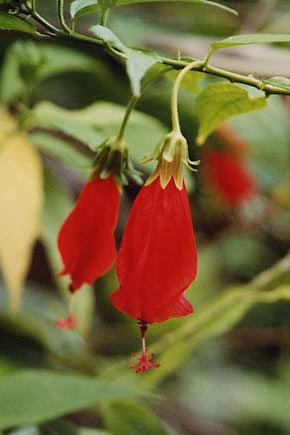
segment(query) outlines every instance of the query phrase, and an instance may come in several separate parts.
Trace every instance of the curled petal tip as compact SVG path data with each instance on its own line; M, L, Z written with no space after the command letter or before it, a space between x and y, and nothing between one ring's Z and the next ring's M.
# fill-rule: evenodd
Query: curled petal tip
M56 320L54 323L58 328L65 329L74 329L74 328L76 324L76 318L71 314L70 314L66 317L68 318Z

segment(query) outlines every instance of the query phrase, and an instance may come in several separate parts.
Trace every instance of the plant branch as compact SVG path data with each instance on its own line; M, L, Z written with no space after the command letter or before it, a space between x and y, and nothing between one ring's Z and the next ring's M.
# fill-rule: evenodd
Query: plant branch
M168 58L166 57L160 57L161 62L166 65L175 69L182 69L194 61L197 63L190 69L193 71L198 71L229 80L229 81L244 84L263 91L267 96L275 94L280 95L290 96L290 89L280 87L265 83L262 79L258 79L252 75L248 75L240 74L220 68L215 67L207 63L211 55L211 51L208 56L203 60L193 58L192 61L188 61ZM31 17L48 30L58 36L88 43L99 46L103 46L112 56L122 61L127 61L127 54L118 49L118 51L112 47L109 47L106 41L76 32L72 31L67 25L64 18L63 7L63 0L57 0L58 4L58 12L59 20L63 30L58 29L47 21L37 12L30 9Z

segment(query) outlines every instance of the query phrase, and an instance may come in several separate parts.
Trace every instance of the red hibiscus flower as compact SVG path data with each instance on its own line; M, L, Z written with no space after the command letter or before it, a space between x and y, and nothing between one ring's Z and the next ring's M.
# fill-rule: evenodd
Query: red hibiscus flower
M157 366L151 363L153 356L148 356L144 339L148 323L161 322L173 317L185 316L193 312L193 308L183 295L186 289L195 278L197 267L197 256L187 191L183 179L182 168L187 150L187 145L185 140L181 135L171 134L166 137L162 147L157 169L141 190L134 203L128 220L120 251L117 258L117 271L120 287L111 296L112 303L120 310L140 322L143 342L143 351L141 357L133 356L140 362L132 367L138 372Z
M203 176L206 187L211 191L217 194L221 201L232 207L236 207L242 205L243 202L251 197L257 190L256 184L250 172L243 163L240 158L220 150L210 150L205 156L203 160Z

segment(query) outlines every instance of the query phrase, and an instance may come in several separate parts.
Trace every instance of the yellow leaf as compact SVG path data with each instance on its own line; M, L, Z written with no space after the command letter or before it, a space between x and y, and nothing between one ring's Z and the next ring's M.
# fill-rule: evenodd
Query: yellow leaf
M0 106L0 146L2 145L5 138L7 136L15 130L16 130L17 126L16 120L7 112L3 110Z
M6 137L5 143L0 150L0 263L3 277L8 290L11 309L17 310L20 304L23 285L31 261L33 246L40 232L41 209L43 200L43 177L40 156L30 143L24 133L17 132Z

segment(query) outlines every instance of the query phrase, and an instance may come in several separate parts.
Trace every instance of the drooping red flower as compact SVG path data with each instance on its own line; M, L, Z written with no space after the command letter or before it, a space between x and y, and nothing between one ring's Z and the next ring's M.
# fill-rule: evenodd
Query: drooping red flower
M203 157L203 177L206 187L211 191L217 194L220 200L226 204L232 207L240 206L244 201L248 199L257 191L257 187L253 177L248 168L244 164L242 160L238 157L225 152L221 150L211 150Z
M75 206L61 227L58 236L58 246L64 266L61 275L70 275L71 279L70 290L72 293L81 287L84 283L91 284L99 277L106 273L113 263L116 256L116 251L114 235L118 215L120 198L120 189L112 175L104 179L97 176L85 184L82 190Z
M185 139L179 134L173 132L165 137L160 153L158 167L140 191L134 203L129 216L119 253L117 257L117 273L120 287L111 296L112 302L116 308L138 321L140 326L142 341L142 353L140 357L133 354L138 363L130 367L135 369L136 373L160 366L152 363L153 354L148 354L145 342L145 337L148 324L155 322L162 322L170 318L183 316L193 313L193 308L183 295L186 289L195 278L197 270L197 255L191 216L187 192L183 178L183 166L187 153L187 145Z

